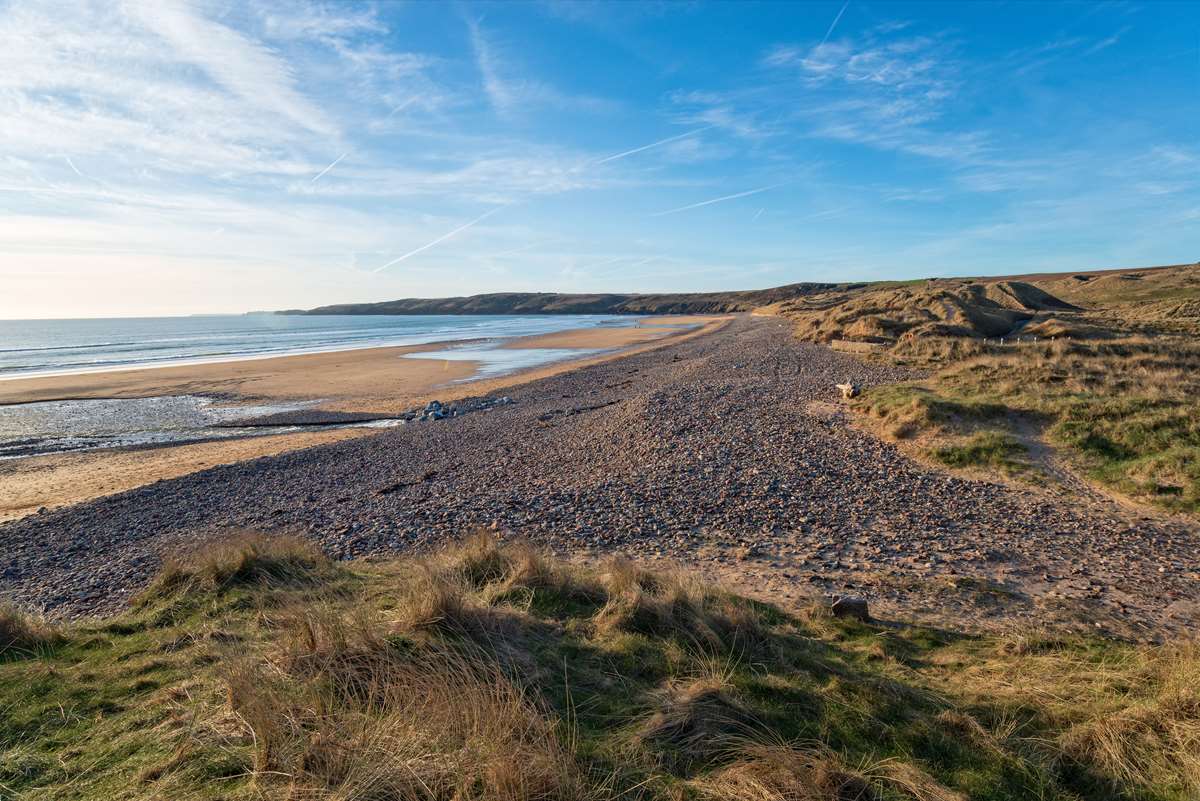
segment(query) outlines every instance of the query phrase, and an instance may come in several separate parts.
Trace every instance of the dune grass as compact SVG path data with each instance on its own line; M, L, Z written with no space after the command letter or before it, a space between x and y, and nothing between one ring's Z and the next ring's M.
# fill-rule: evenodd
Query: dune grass
M0 795L25 799L456 799L728 799L732 801L879 799L1190 799L1200 792L1200 650L1191 644L1153 650L1099 640L1030 635L1012 639L961 636L919 627L886 627L833 618L819 609L798 616L732 595L685 575L648 571L624 560L585 568L557 560L523 543L501 543L481 534L440 554L392 562L333 565L296 542L251 538L176 564L120 618L63 626L52 642L0 656Z
M946 452L948 462L1004 464L1003 450L1014 456L1013 443L1004 439L1018 423L1043 428L1050 443L1060 447L1089 478L1116 491L1172 510L1195 513L1200 511L1200 344L1184 337L1126 338L1101 342L1065 341L1024 344L950 363L924 381L876 388L864 393L860 406L884 422L894 436L904 438L932 432L952 437L977 435L972 452L963 452L961 441Z
M0 604L0 659L18 656L24 653L35 653L51 646L57 641L59 635L57 629L39 615L27 612L9 604Z

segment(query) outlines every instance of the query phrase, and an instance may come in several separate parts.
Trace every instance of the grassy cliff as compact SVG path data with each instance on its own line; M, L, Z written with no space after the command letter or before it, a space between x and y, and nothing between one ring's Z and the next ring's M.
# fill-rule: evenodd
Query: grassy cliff
M1200 791L1200 652L1192 645L1157 649L1032 634L1008 638L974 637L929 629L833 618L821 606L795 615L706 586L686 575L650 572L623 561L588 567L566 564L523 544L502 544L482 535L433 558L334 565L301 541L244 537L175 563L119 618L57 627L9 611L0 624L0 795L24 799L721 799L755 801L762 799L1190 799Z
M343 314L406 315L447 314L633 314L720 313L750 311L758 307L809 294L862 288L863 284L835 284L799 283L769 289L700 293L627 294L606 293L588 294L548 293L496 293L444 298L412 298L381 302L331 305L307 310L290 310L280 313L319 315Z

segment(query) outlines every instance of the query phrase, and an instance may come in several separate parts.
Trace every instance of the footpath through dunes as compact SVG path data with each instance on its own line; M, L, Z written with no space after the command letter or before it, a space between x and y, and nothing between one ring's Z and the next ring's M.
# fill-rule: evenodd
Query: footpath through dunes
M784 320L741 316L714 333L504 390L516 402L451 419L412 424L372 436L217 468L0 526L1 592L17 602L65 615L113 611L149 578L164 552L228 528L303 533L337 557L354 557L436 546L478 525L493 525L576 554L616 552L675 560L780 603L819 592L863 594L884 615L979 627L1038 621L1145 638L1185 632L1200 613L1200 537L1193 521L1141 516L1088 499L1075 504L1032 490L950 476L914 463L886 444L851 427L834 405L837 383L877 384L908 377L902 369L865 364L823 347L796 341Z

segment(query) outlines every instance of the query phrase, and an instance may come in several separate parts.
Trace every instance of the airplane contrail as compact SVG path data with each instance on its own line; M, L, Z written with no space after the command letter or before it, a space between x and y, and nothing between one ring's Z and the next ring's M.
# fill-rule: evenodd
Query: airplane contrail
M725 201L755 195L781 186L784 184L774 184L759 188L703 201L677 208L651 214L650 217L658 217L705 206Z
M574 271L590 270L597 267L601 267L623 261L627 260L630 257L622 255L622 256L611 257L602 261L591 263L576 267L570 268Z
M348 153L344 153L336 159L311 179L311 182L314 182L328 172L349 154Z
M752 222L757 220L764 212L766 208L760 208L756 213L752 219Z
M389 119L397 113L411 105L417 100L415 96L407 99L393 108L385 117L385 120Z
M850 0L846 0L846 2L835 17L820 44L824 45L833 32L845 11L848 7Z
M543 245L549 244L557 241L556 238L534 242L506 251L492 255L491 258L503 258L521 253Z
M613 161L694 135L709 129L715 126L710 125L670 137L645 145L615 154L590 163L593 166ZM425 245L390 262L372 272L379 272L411 256L421 252L449 238L481 221L503 207L499 207ZM314 181L338 163L346 155L344 154L311 180ZM576 171L584 169L587 165L581 165ZM612 262L602 262L606 264Z
M86 178L78 169L74 164L70 157L63 155L66 162L70 167L78 176L82 178Z
M593 166L609 162L692 136L714 127L712 124L703 127L609 156L590 163ZM395 264L438 244L485 219L505 206L501 206L488 212L456 229L415 250L403 255L372 271L377 273ZM347 154L343 154L311 180L314 182L339 162ZM607 261L594 266L601 266L613 262ZM585 168L581 166L577 170Z
M412 256L420 253L454 236L484 220L509 205L499 206L488 211L476 218L462 225L424 245L400 256L372 271L377 273L402 261Z
M622 158L675 141L700 133L713 127L711 124L688 132L657 141L653 143L642 146L606 157L594 162L594 166Z

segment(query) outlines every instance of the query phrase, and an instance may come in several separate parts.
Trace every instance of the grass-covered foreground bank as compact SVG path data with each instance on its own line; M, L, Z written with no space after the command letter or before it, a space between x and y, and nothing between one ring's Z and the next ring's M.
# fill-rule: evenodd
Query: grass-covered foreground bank
M734 801L882 799L1191 799L1200 794L1200 651L1193 644L1149 650L1105 641L1033 636L999 639L833 619L819 609L797 616L718 591L686 576L649 572L620 560L590 569L568 565L521 544L500 545L482 534L433 559L335 565L299 541L251 538L230 542L168 567L126 614L111 620L56 628L10 612L0 616L0 797L27 799L455 799L730 799Z

